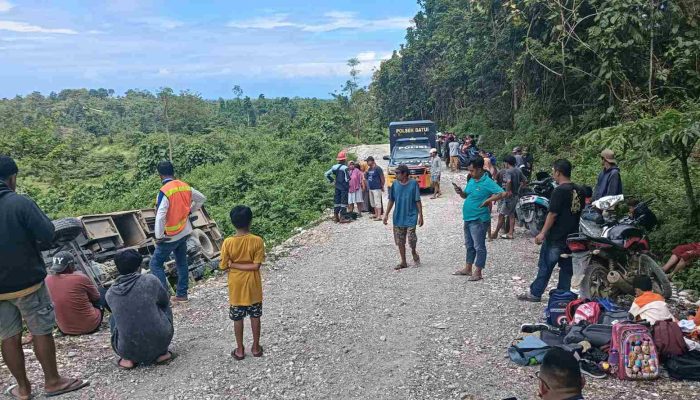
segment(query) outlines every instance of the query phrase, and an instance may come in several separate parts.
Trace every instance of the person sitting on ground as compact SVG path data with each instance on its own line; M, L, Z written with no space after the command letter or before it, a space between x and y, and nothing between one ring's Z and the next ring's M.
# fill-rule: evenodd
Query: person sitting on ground
M39 247L39 243L51 243L54 236L54 225L33 200L16 193L18 168L15 162L11 157L0 155L0 311L0 338L2 357L9 373L16 379L16 383L3 391L10 398L24 400L33 398L31 384L26 374L25 355L22 346L23 319L33 338L34 354L41 365L44 376L44 395L54 396L78 390L88 385L88 381L61 376L58 371L53 331L55 324L55 315L48 290L45 285L46 269ZM6 381L7 374L4 370L2 381Z
M264 348L259 344L260 338L263 295L260 268L265 259L265 250L263 238L249 233L253 217L251 209L246 206L235 206L230 213L230 218L236 230L236 234L226 239L222 245L220 261L220 269L228 271L229 305L230 303L229 316L234 322L234 330L237 347L231 352L231 356L237 360L243 360L245 356L245 347L243 342L244 328L244 320L246 316L250 317L251 329L253 337L252 352L253 357L262 357Z
M652 291L653 286L651 278L645 275L641 275L634 278L633 285L635 292L635 298L629 312L636 320L644 320L653 325L660 321L672 320L673 316L670 311L664 297L661 295Z
M430 152L431 178L433 189L433 195L430 199L436 199L442 195L440 188L440 184L442 168L442 162L438 155L437 149L433 148Z
M126 249L116 253L113 260L120 275L106 293L106 299L112 311L110 319L111 344L118 357L114 363L121 369L134 369L137 365L166 364L173 360L177 354L168 350L174 334L173 319L168 293L154 274L141 274L142 257L135 249Z
M690 243L677 246L672 251L672 255L663 267L663 269L666 273L671 275L680 272L693 263L695 260L700 259L700 242Z
M105 305L104 298L105 289L102 295L94 283L84 274L75 270L75 259L69 251L61 251L54 255L53 264L45 281L53 303L58 327L63 334L70 335L80 335L93 333L97 331L102 323Z
M416 266L420 266L420 259L417 249L417 241L416 226L422 227L423 223L422 202L421 204L420 190L418 184L415 180L409 179L409 168L404 164L400 164L395 171L396 179L389 189L389 200L383 223L387 225L390 212L394 209L393 218L393 229L395 242L399 249L401 261L394 269L400 270L408 267L406 256L406 244L407 240L411 249L414 262Z
M556 347L548 350L544 357L539 371L536 375L539 380L538 391L538 397L547 400L583 400L583 389L585 385L585 380L581 373L580 365L573 354L561 348Z

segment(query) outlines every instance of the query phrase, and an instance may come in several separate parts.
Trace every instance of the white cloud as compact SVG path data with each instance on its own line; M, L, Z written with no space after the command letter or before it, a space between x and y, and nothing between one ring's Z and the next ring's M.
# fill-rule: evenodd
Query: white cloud
M170 30L178 28L183 26L185 24L182 22L177 20L161 17L146 17L133 20L137 23L149 26L149 27L160 30Z
M341 62L313 62L286 64L278 65L274 66L273 71L287 78L302 78L325 77L344 77L349 76L350 67L347 66L347 61ZM374 51L362 52L355 56L361 63L356 67L360 76L367 77L371 76L375 70L379 67L382 61L391 57L391 53L387 53L380 55Z
M166 76L171 74L170 70L166 68L160 68L158 71L157 75L162 76Z
M232 21L227 24L228 27L243 29L273 29L285 27L298 27L297 24L287 21L287 14L275 14L267 17L260 17L242 21Z
M6 0L0 0L0 12L6 12L14 8L14 4L13 4Z
M10 31L14 32L23 33L42 33L65 34L73 35L79 33L73 30L61 28L47 28L35 25L33 25L23 22L0 20L0 30Z
M228 25L229 27L243 29L273 29L289 27L299 29L308 32L328 32L341 29L363 30L367 31L390 30L406 29L413 24L411 17L391 17L377 20L361 19L357 18L357 14L352 12L337 11L333 11L323 14L327 21L323 23L316 24L301 23L290 21L287 14L276 14L265 17L260 17L242 21L231 21Z

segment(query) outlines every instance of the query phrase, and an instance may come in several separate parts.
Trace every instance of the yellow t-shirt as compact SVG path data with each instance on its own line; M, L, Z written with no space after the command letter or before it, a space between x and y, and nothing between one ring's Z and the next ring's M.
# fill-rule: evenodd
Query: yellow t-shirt
M245 264L251 263L256 264L262 264L265 259L265 249L263 240L258 236L250 234L239 236L233 236L224 240L221 251L220 269L227 269L229 262ZM262 302L262 285L260 271L243 271L231 268L228 272L229 301L231 306L248 306Z

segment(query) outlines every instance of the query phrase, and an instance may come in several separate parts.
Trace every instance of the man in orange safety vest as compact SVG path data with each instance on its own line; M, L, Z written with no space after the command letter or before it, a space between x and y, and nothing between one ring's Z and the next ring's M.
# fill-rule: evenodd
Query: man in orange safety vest
M167 291L169 286L165 278L164 263L174 253L178 279L175 296L170 299L175 303L183 303L189 301L187 296L189 280L189 273L187 259L187 241L193 229L189 217L191 213L201 208L206 199L204 195L191 187L185 182L175 179L173 164L169 161L163 161L158 164L157 169L163 185L158 194L156 202L156 218L154 231L156 242L156 247L150 262L150 270L161 282Z

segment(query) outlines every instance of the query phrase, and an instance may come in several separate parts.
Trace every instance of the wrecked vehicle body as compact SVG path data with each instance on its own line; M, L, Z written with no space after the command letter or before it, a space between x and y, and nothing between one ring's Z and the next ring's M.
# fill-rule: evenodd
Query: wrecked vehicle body
M66 218L53 221L56 230L53 243L49 246L45 246L43 253L46 263L50 266L53 255L60 251L70 251L76 258L76 268L84 273L99 287L109 287L118 275L113 259L118 250L129 248L135 249L144 256L144 268L148 270L148 265L155 248L155 239L154 230L156 209L142 209L102 214L87 215L76 218ZM193 231L187 242L187 250L190 279L199 280L217 268L223 238L218 226L203 207L190 215ZM176 279L177 273L172 256L165 264L166 273L169 279Z

